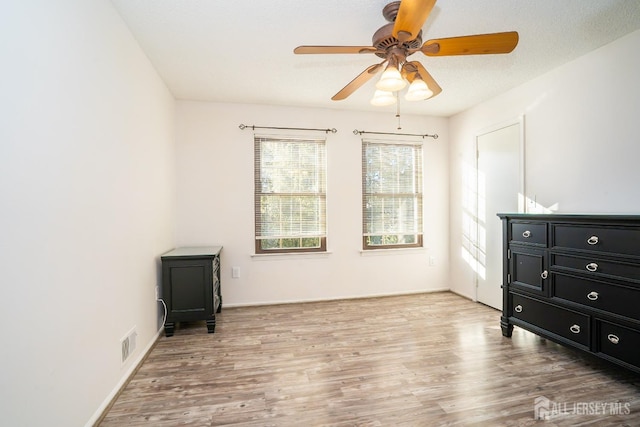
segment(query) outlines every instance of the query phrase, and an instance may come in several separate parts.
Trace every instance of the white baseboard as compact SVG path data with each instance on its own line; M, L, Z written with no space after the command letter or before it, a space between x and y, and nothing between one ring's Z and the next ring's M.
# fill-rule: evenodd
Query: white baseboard
M260 301L244 303L225 303L223 308L245 307L271 305L290 304L314 302L333 301L356 299L361 299L394 296L421 294L427 293L444 292L451 290L447 287L445 288L441 288L420 290L392 293L385 293L365 295L343 296L332 298L303 299L295 300L284 300L264 301Z
M468 295L452 289L450 289L450 292L470 300L474 302L477 302L477 299L473 296Z

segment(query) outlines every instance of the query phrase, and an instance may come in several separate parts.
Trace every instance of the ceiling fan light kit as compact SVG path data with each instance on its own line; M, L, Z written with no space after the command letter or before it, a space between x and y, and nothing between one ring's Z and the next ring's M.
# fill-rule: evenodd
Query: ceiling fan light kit
M406 82L403 78L400 72L396 66L390 63L385 70L382 75L380 79L376 84L376 88L380 90L392 92L400 91L406 86Z
M405 99L409 101L422 101L436 96L443 90L420 62L406 60L410 55L419 52L429 57L461 55L496 54L503 54L512 52L518 44L518 33L514 31L488 34L481 34L428 40L422 44L422 28L437 0L403 0L390 3L383 8L383 16L390 22L376 31L372 39L373 46L300 46L294 49L295 54L373 54L385 60L381 63L370 66L332 97L332 101L345 99L372 78L387 64L385 69L376 85L376 91L370 103L376 106L391 105L397 101L397 93L410 83Z
M418 101L425 100L433 96L433 91L431 91L427 85L423 80L419 78L415 78L413 82L411 83L407 92L405 95L405 99L408 101Z
M375 92L373 97L370 101L371 104L375 106L386 106L391 105L396 103L396 96L391 92L377 89Z

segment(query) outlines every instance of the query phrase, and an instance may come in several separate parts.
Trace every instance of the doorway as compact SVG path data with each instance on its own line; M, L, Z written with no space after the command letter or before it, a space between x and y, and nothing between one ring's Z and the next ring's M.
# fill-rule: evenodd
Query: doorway
M476 275L476 300L497 309L502 309L502 292L501 285L503 281L502 272L502 224L496 214L502 212L524 212L524 117L495 127L476 135L477 161L477 231L477 258L479 265Z

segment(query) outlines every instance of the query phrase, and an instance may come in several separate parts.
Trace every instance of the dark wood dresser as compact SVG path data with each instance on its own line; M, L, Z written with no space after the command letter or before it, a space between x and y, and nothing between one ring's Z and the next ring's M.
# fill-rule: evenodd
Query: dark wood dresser
M162 255L162 297L167 309L167 316L164 327L166 337L174 335L175 322L205 320L209 333L214 333L216 324L216 313L220 313L222 306L222 300L220 280L220 258L221 246L214 246L210 247L185 247L177 248Z
M556 342L586 351L640 373L640 216L620 215L498 214L503 223L503 310L501 325L503 336L510 337L515 325Z

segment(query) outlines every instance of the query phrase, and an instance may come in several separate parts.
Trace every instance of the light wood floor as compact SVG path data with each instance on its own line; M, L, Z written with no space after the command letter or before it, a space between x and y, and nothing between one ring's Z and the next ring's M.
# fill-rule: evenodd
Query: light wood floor
M102 421L101 426L207 426L230 425L255 426L532 426L640 426L640 376L585 354L554 344L516 327L512 339L501 337L498 311L447 292L405 296L343 301L222 309L215 334L207 334L204 323L181 325L169 339L163 336ZM534 398L547 397L559 412L549 421L534 421ZM593 414L594 403L607 403L606 415ZM615 405L629 414L609 415Z

